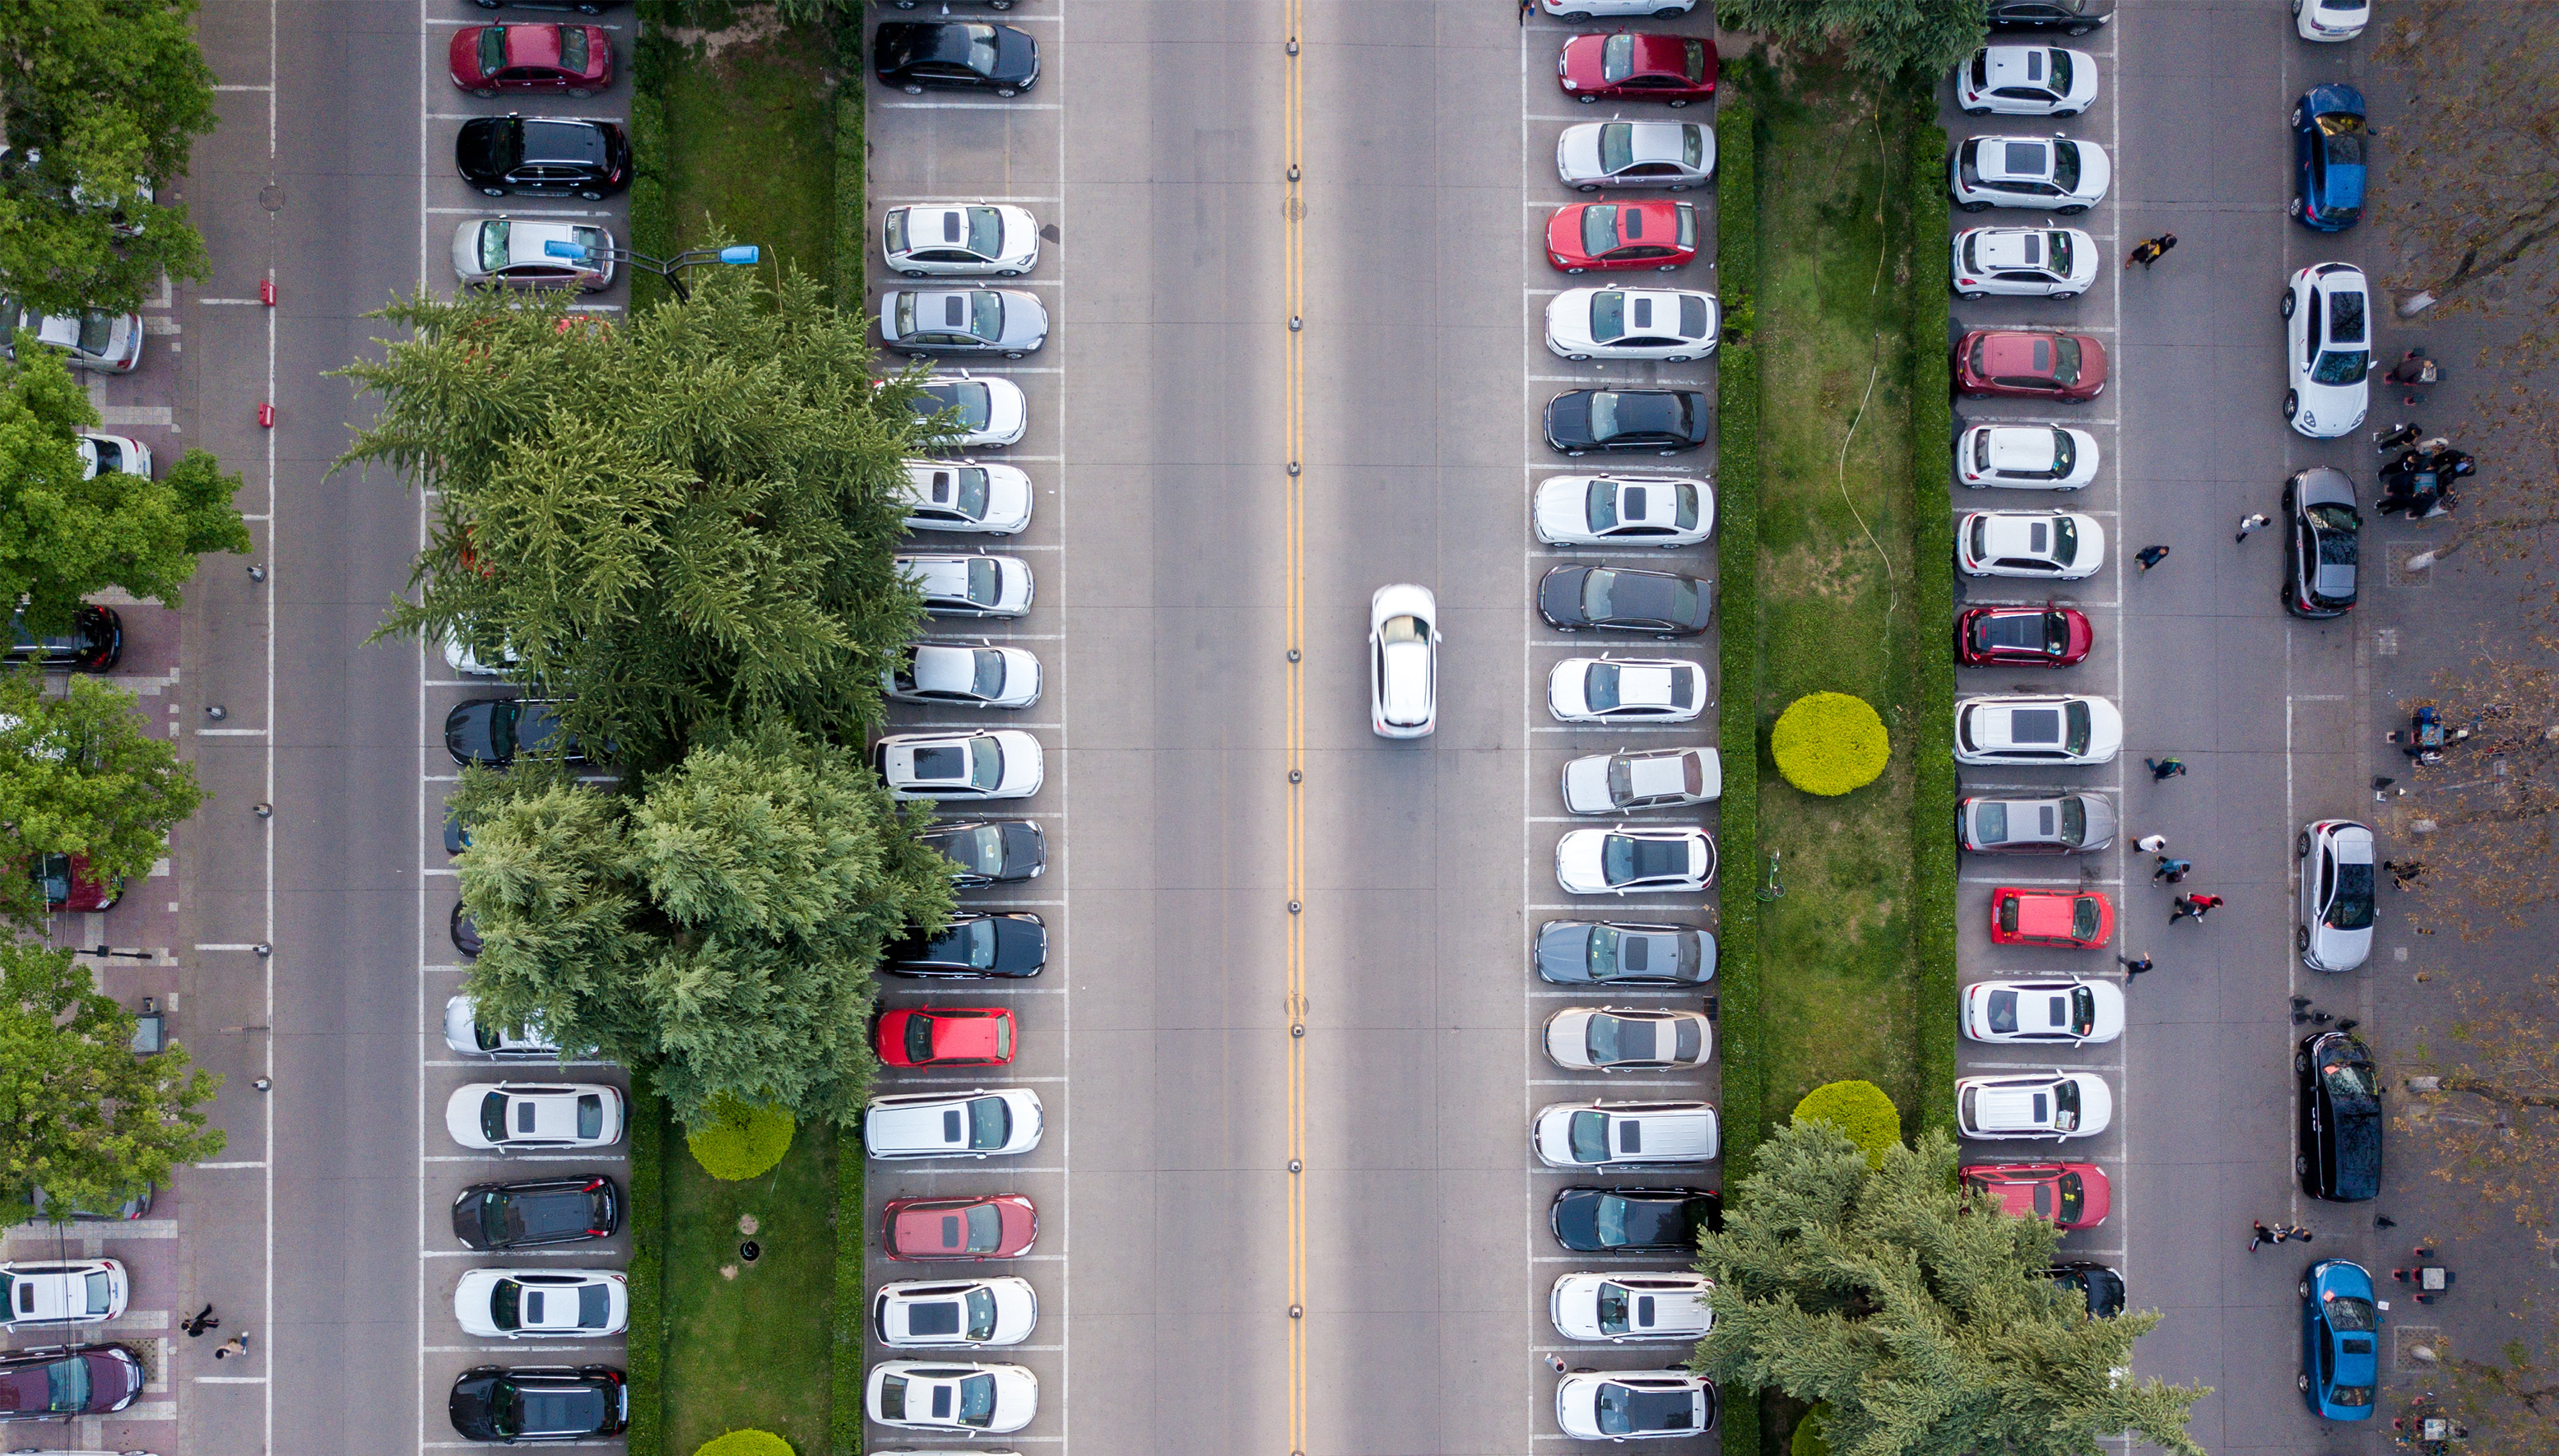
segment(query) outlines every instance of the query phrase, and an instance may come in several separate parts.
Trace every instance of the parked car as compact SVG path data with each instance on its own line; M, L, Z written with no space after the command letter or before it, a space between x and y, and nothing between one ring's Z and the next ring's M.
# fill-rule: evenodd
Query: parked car
M2380 1082L2368 1047L2347 1032L2323 1029L2301 1040L2294 1061L2297 1084L2297 1176L2305 1193L2327 1201L2355 1202L2375 1198L2381 1187L2383 1127Z
M137 1353L119 1343L48 1346L0 1352L0 1422L27 1420L69 1420L122 1411L140 1395L148 1378Z
M2065 1139L2095 1135L2105 1130L2111 1121L2112 1092L2098 1075L2055 1070L2050 1073L1959 1078L1957 1084L1959 1130L1963 1136L1980 1139L2045 1138Z
M1694 1254L1698 1232L1722 1228L1721 1197L1715 1192L1696 1188L1568 1187L1558 1194L1549 1212L1551 1229L1562 1247L1579 1252Z
M2082 1046L2111 1043L2122 1035L2126 1022L2124 989L2115 983L2074 977L2003 978L1980 981L1964 987L1961 996L1963 1033L1970 1040L1987 1043Z
M1667 18L1688 14L1694 7L1698 0L1538 0L1541 11L1548 16L1569 21L1585 21L1601 17L1627 17L1644 16Z
M522 1027L495 1027L483 1024L478 1017L475 997L466 993L450 997L444 1010L443 1029L448 1048L459 1055L497 1059L524 1058L560 1058L561 1049L536 1020Z
M2086 292L2099 274L2099 253L2089 233L2075 228L1986 227L1963 230L1952 240L1951 283L1958 296L1970 300L1993 296L2071 298Z
M80 370L124 373L134 370L142 354L145 331L140 314L119 314L91 309L73 315L43 315L20 307L15 299L0 294L0 358L15 360L14 330L33 331L40 345L61 354L67 366Z
M1713 1328L1712 1280L1701 1274L1619 1270L1567 1273L1557 1279L1550 1292L1550 1319L1564 1339L1594 1342L1686 1342L1703 1338Z
M897 553L896 567L919 587L929 616L1013 619L1027 615L1036 592L1030 565L1020 557L982 553Z
M148 446L131 437L89 430L75 432L75 445L81 460L83 479L94 479L101 475L124 474L148 478L154 475L153 459Z
M484 941L466 907L458 900L449 912L448 921L449 940L464 960L476 960L484 948Z
M873 1365L868 1373L866 1398L868 1417L879 1424L908 1429L947 1431L963 1435L1008 1433L1026 1427L1037 1413L1039 1385L1035 1375L1024 1366L1005 1364L944 1364L891 1359Z
M2293 0L2293 10L2299 35L2305 40L2326 43L2338 43L2351 40L2362 33L2369 19L2369 0Z
M950 859L955 887L966 890L1023 882L1039 877L1046 868L1045 832L1033 820L969 820L935 822L919 834L919 841Z
M2057 31L2073 36L2084 35L2111 21L2114 0L1989 0L1987 20L1992 33Z
M154 1203L155 1186L146 1182L132 1196L119 1200L111 1200L95 1208L74 1204L67 1212L54 1210L53 1201L42 1186L33 1186L28 1189L29 1209L36 1222L66 1221L75 1223L127 1222L147 1217Z
M2084 660L2093 644L2093 629L2085 615L2075 609L2046 606L1993 606L1968 609L1959 615L1956 626L1956 653L1958 663L1968 666L2008 665L2072 666Z
M1550 569L1540 580L1537 597L1539 613L1548 625L1562 631L1601 629L1651 632L1661 639L1700 636L1712 625L1715 593L1710 583L1684 573L1640 568L1567 565Z
M2002 886L1993 891L1989 926L1994 945L2031 945L2083 949L2101 948L2111 937L2114 918L2112 905L2103 893Z
M574 1441L618 1436L628 1427L629 1397L625 1373L607 1365L572 1367L474 1367L458 1376L448 1397L448 1417L456 1432L470 1440L513 1444Z
M554 758L566 764L585 764L589 756L585 746L568 732L558 716L560 700L531 698L521 699L473 698L460 703L447 714L443 736L450 756L458 766L503 769L522 757Z
M124 882L119 878L101 879L93 873L87 855L48 852L35 855L28 869L49 911L82 914L99 913L114 907L120 900Z
M619 1186L603 1174L584 1174L555 1179L472 1185L457 1196L450 1214L455 1236L472 1250L494 1251L588 1241L612 1237L621 1228L622 1202Z
M1581 35L1568 40L1557 62L1561 89L1581 103L1591 104L1603 99L1633 101L1660 100L1675 108L1713 99L1720 71L1720 59L1715 41L1695 37L1622 32Z
M1543 423L1548 448L1574 458L1593 452L1675 454L1703 445L1712 432L1710 408L1703 392L1681 389L1580 389L1556 394L1545 407Z
M1010 1064L1017 1048L1017 1029L1012 1011L1001 1007L926 1007L890 1009L882 1014L874 1032L875 1051L885 1066L914 1069L959 1066L1000 1066Z
M1717 1386L1710 1379L1675 1368L1667 1371L1572 1372L1559 1379L1555 1399L1558 1425L1567 1436L1584 1440L1668 1439L1703 1434L1716 1428L1719 1407Z
M448 47L449 73L455 86L484 98L495 98L503 92L562 93L575 98L586 98L611 85L614 70L608 31L602 26L553 24L468 25L457 30Z
M2127 1304L2127 1288L2121 1273L2109 1265L2094 1261L2064 1261L2050 1266L2049 1276L2059 1290L2078 1295L2091 1318L2111 1318L2121 1314Z
M1695 720L1713 701L1712 683L1703 664L1674 659L1620 658L1606 656L1566 658L1551 669L1547 696L1552 716L1565 723L1675 723Z
M985 1196L896 1198L884 1205L881 1247L887 1258L900 1261L978 1261L1018 1257L1028 1252L1037 1238L1037 1214L1031 1199L1017 1194Z
M1551 265L1566 273L1646 269L1671 272L1695 259L1701 234L1694 203L1662 201L1570 204L1555 211L1547 225L1547 253Z
M950 22L891 22L878 25L873 41L873 67L881 82L914 95L935 89L985 91L1006 98L1033 87L1040 73L1038 46L1028 33L1008 26L955 21Z
M864 1113L863 1138L869 1157L882 1160L1018 1155L1038 1147L1043 1133L1043 1109L1037 1093L1028 1088L979 1089L964 1092L930 1092L873 1096Z
M597 202L626 189L632 173L632 150L622 126L610 120L511 115L504 117L473 117L462 124L455 141L456 167L463 180L487 196L574 197Z
M602 1148L620 1142L626 1123L626 1096L619 1088L600 1084L473 1084L458 1088L449 1097L445 1117L449 1134L464 1148L502 1153Z
M2356 604L2361 518L2353 481L2342 472L2324 465L2296 472L2287 482L2282 502L2287 527L2286 573L2282 599L2290 614L2317 621L2344 616Z
M1572 829L1561 837L1555 852L1556 876L1561 889L1570 894L1598 895L1656 894L1698 892L1713 883L1717 867L1716 843L1702 828L1629 825L1608 829Z
M1720 311L1714 294L1690 290L1641 290L1610 288L1568 288L1548 303L1545 340L1551 352L1570 361L1634 360L1682 363L1701 359L1713 352L1721 335Z
M1968 764L2083 766L2111 761L2121 749L2122 719L2111 700L2081 695L2017 695L1966 698L1957 704L1956 760Z
M1624 813L1685 806L1719 800L1723 783L1719 749L1688 747L1584 756L1569 761L1562 773L1562 789L1566 811L1579 814Z
M1542 1164L1560 1168L1634 1168L1706 1164L1721 1155L1716 1106L1700 1099L1668 1101L1591 1101L1549 1104L1535 1115L1531 1143Z
M531 218L520 218L505 216L468 220L458 225L451 251L456 278L465 285L529 288L572 288L587 294L609 288L616 275L612 235L601 226ZM551 250L553 244L578 251L565 256Z
M125 1266L115 1258L89 1258L0 1262L0 1329L12 1333L104 1323L125 1314L131 1286Z
M905 463L904 517L901 523L906 529L1006 535L1020 533L1031 521L1034 493L1027 473L1011 465L987 464L965 460L910 460Z
M83 604L75 609L69 631L38 636L27 629L22 613L11 617L7 663L83 672L106 672L119 663L124 635L120 615L111 607Z
M1958 521L1957 566L1967 576L2076 580L2091 576L2104 565L2105 528L2092 514L2055 510L2000 510L1968 512Z
M1682 477L1637 477L1572 475L1547 478L1538 485L1533 507L1533 526L1538 539L1545 544L1608 546L1649 545L1671 548L1700 544L1712 533L1715 506L1711 484L1702 479Z
M1956 458L1957 479L1968 488L2062 490L2083 488L2094 480L2100 463L2100 450L2093 434L2077 428L2039 425L1976 425L1967 427L1957 441Z
M1039 791L1044 781L1043 755L1036 737L1022 730L986 730L982 731L892 734L875 741L872 750L873 765L895 799L991 801L1029 798Z
M1957 145L1950 158L1950 193L1955 206L1968 213L2003 207L2043 211L2065 216L2083 213L2103 200L2111 182L2111 161L2101 146L2065 137L1974 136Z
M935 356L980 356L1019 360L1044 347L1051 327L1047 311L1035 295L1021 289L950 288L929 291L891 290L882 295L880 321L883 348L919 358Z
M1543 922L1535 937L1534 965L1539 978L1553 984L1645 987L1684 987L1701 985L1714 979L1718 957L1713 933L1687 926L1649 923L1567 921Z
M2101 795L2083 793L2032 799L1965 798L1956 806L1959 847L1966 851L1988 853L2079 853L2102 849L2114 842L2118 820L2112 803Z
M2306 968L2333 972L2355 969L2368 958L2373 938L2376 853L2375 836L2369 827L2343 818L2312 821L2296 838L2301 880L2296 945Z
M2310 1265L2296 1289L2302 1301L2302 1372L2297 1382L2314 1413L2330 1420L2358 1421L2372 1417L2379 1371L2381 1317L2369 1272L2346 1259L2328 1259Z
M1676 1071L1702 1067L1712 1058L1714 1047L1712 1027L1702 1012L1660 1009L1603 1007L1569 1007L1550 1015L1543 1032L1546 1054L1556 1065L1571 1071Z
M1028 1338L1036 1326L1038 1309L1035 1291L1029 1281L1013 1275L952 1280L902 1280L885 1283L874 1293L872 1305L873 1326L879 1342L892 1348L962 1348L1018 1345Z
M542 1268L479 1268L463 1274L455 1290L454 1311L463 1333L481 1339L555 1339L600 1338L622 1333L629 1323L628 1276L616 1270Z
M1038 975L1046 964L1047 939L1044 924L1035 913L1009 913L955 916L940 934L930 937L911 937L885 947L881 969L886 973L910 977L956 979L1024 978Z
M2338 231L2353 225L2361 218L2366 180L2368 136L2364 98L2356 88L2338 81L2316 85L2299 99L2290 117L2295 145L2295 192L2290 206L2293 218L2318 231Z
M1014 278L1033 270L1041 253L1039 223L1028 210L1014 206L979 203L963 205L909 205L889 209L883 218L883 253L888 269L910 278L988 275Z
M1713 128L1703 123L1662 121L1610 121L1573 124L1563 129L1556 147L1557 168L1562 182L1585 193L1596 193L1604 187L1656 187L1676 192L1702 186L1712 179L1716 162L1716 140Z
M1981 48L1956 69L1956 106L1967 115L2075 116L2087 110L2099 89L2098 68L2093 57L2079 51L2041 45L2002 44Z
M2284 414L2298 433L2314 438L2333 438L2348 434L2362 423L2368 410L2371 346L2370 295L2364 273L2348 263L2331 262L2307 266L2293 274L2279 309L2287 322L2288 362L2291 385L2284 402Z
M1027 428L1027 399L1018 385L1007 379L992 377L980 379L966 369L950 374L934 374L921 379L909 405L915 414L926 419L944 416L939 422L951 433L932 437L941 447L958 450L1008 446L1019 442Z
M2092 1163L2050 1162L1963 1164L1958 1173L1966 1188L1988 1195L2009 1216L2044 1218L2066 1232L2099 1227L2110 1211L2110 1183L2102 1168Z
M883 695L894 701L1018 711L1037 702L1043 676L1038 659L1028 649L927 642L910 645L882 674Z
M1373 732L1388 739L1417 739L1430 735L1436 727L1438 650L1440 641L1434 595L1429 588L1414 584L1394 584L1379 588L1372 596L1368 640Z
M2044 330L1982 329L1966 334L1955 351L1956 389L1964 395L2046 399L2082 403L2097 397L2105 386L2108 370L2105 350L2094 337Z

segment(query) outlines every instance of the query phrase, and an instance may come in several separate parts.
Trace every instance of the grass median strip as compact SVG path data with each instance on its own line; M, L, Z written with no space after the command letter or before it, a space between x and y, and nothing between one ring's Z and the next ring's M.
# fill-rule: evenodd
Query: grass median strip
M828 1451L833 1431L829 1405L835 1346L837 1140L831 1128L803 1126L773 1171L733 1183L712 1179L672 1135L665 1170L667 1208L665 1416L667 1451L678 1456L731 1429L758 1427L784 1436L800 1452ZM747 1260L740 1246L752 1239L759 1257Z

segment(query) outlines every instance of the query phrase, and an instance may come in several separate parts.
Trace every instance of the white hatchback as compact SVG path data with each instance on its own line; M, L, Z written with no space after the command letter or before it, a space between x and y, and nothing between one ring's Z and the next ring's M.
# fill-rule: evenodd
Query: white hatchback
M1959 568L1965 575L2073 580L2093 575L2103 564L2105 548L2104 526L2089 514L2058 510L2044 511L2002 510L1969 512L1959 522L1957 556Z
M2346 819L2322 819L2303 828L2296 842L2300 865L2300 905L2295 944L2306 967L2329 972L2351 970L2363 964L2370 953L2375 916L2376 840L2370 827Z
M1967 488L2069 490L2084 488L2094 480L2101 462L2099 445L2091 431L2048 425L1976 425L1968 427L1958 439L1955 464L1959 481Z
M96 1324L120 1317L126 1310L131 1283L124 1265L110 1257L69 1260L0 1263L0 1330L15 1332Z
M1955 758L1960 764L2085 766L2110 762L2122 748L2122 721L2114 704L2107 698L2081 695L2008 695L1967 698L1956 704Z
M876 1096L866 1108L863 1127L864 1148L873 1159L972 1158L1021 1154L1039 1146L1043 1130L1043 1108L1037 1093L1026 1087L954 1092L935 1092Z
M595 1084L466 1084L449 1096L446 1114L448 1133L464 1148L501 1152L593 1149L620 1142L626 1122L626 1096L618 1087Z
M1559 1277L1550 1294L1550 1316L1562 1338L1587 1342L1686 1341L1703 1338L1713 1327L1712 1295L1714 1280L1696 1273L1615 1271L1568 1273Z
M2290 389L2284 402L2284 414L2298 433L2315 438L2335 438L2358 428L2368 412L2373 334L2368 284L2361 270L2344 262L2313 264L2294 273L2279 306L2287 325Z
M1039 1305L1030 1281L1013 1275L978 1278L891 1281L874 1294L872 1312L877 1338L891 1348L944 1348L1017 1345L1028 1338L1036 1326Z
M1961 996L1963 1033L1968 1039L1988 1043L2053 1044L2075 1046L2109 1043L2121 1036L2126 1023L2126 1003L2122 987L2112 982L2070 978L1988 979L1965 987Z
M1661 188L1675 192L1705 185L1714 175L1717 151L1714 129L1704 123L1659 121L1611 121L1573 124L1565 128L1557 144L1557 167L1563 183L1589 194L1605 188Z
M936 276L1018 276L1033 269L1040 255L1040 231L1033 214L1016 206L981 204L948 206L905 206L888 209L883 221L883 252L889 269L909 278Z
M2086 292L2100 272L2098 250L2089 232L2074 228L1984 227L1967 229L1954 237L1950 262L1953 288L1962 299L2002 296L2071 298Z
M482 1268L464 1273L453 1296L456 1319L465 1333L480 1338L602 1338L622 1333L628 1327L628 1276L618 1271L597 1269Z
M1546 341L1551 352L1568 360L1616 359L1682 363L1701 359L1713 352L1720 336L1720 312L1715 295L1699 291L1604 288L1574 288L1559 294L1547 308Z
M1538 485L1533 504L1533 526L1538 539L1546 544L1618 546L1644 544L1670 548L1699 544L1712 533L1716 504L1709 481L1686 477L1635 477L1604 475L1567 475L1548 478Z
M1696 720L1715 701L1707 671L1701 664L1675 659L1601 657L1568 657L1551 668L1548 695L1551 716L1565 723L1677 723Z
M1373 593L1369 636L1373 732L1389 739L1418 739L1435 730L1436 680L1440 635L1436 628L1435 597L1427 587L1395 583Z
M1960 1134L1976 1139L2045 1138L2065 1139L2095 1135L2110 1126L2112 1106L2111 1091L2098 1075L2057 1070L2047 1074L1960 1078L1956 1083Z
M2366 27L2370 15L2369 0L2293 0L2292 7L2299 35L2305 40L2324 43L2337 43L2349 41L2360 35Z
M2098 69L2093 58L2085 53L2056 47L2009 44L1984 47L1957 69L1956 98L1959 109L1969 115L2075 116L2086 110L2098 93Z
M1716 875L1718 855L1714 840L1702 828L1631 826L1608 829L1573 829L1561 836L1554 855L1559 887L1571 894L1603 895L1694 893L1706 889Z
M1045 782L1042 748L1034 736L1017 728L970 732L893 734L883 737L873 746L873 763L895 800L987 801L1032 798Z
M1019 533L1030 523L1033 509L1031 481L1025 472L1013 466L971 461L908 460L905 464L905 529L1004 535Z

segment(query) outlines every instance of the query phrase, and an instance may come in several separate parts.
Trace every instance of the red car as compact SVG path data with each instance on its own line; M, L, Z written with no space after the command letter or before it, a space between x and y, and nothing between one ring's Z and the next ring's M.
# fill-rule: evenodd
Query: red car
M1713 99L1719 72L1719 56L1713 41L1679 36L1622 33L1575 36L1564 47L1557 70L1563 90L1584 104L1602 99L1661 100L1675 107Z
M1993 1163L1963 1165L1958 1172L1966 1187L1992 1196L2009 1216L2045 1218L2064 1231L2086 1230L2102 1224L2110 1209L2110 1184L2102 1168L2090 1163Z
M972 1261L1019 1257L1031 1248L1037 1234L1037 1214L1029 1198L1014 1194L979 1197L895 1199L888 1202L883 1213L883 1250L891 1260Z
M2102 347L2091 337L2046 331L1977 330L1966 335L1955 350L1956 388L1965 395L2046 398L2082 402L2095 398L2106 384L2107 361Z
M1991 938L1996 945L2036 945L2091 949L2103 947L2111 937L2113 914L2109 900L2102 894L2003 887L1995 888L1991 916Z
M87 855L51 853L38 856L31 872L41 888L49 910L76 913L100 913L113 907L121 898L122 880L100 881L91 875Z
M890 1067L999 1066L1011 1063L1016 1049L1016 1024L1011 1010L993 1007L931 1007L888 1011L880 1019L875 1034L875 1046L881 1062Z
M1566 273L1646 269L1672 271L1695 259L1699 244L1699 228L1695 205L1686 202L1650 201L1642 202L1574 204L1557 209L1547 227L1547 249L1551 265Z
M466 26L455 33L448 52L451 76L455 85L483 97L496 97L502 92L562 92L573 97L587 97L611 84L613 66L607 30L597 26L546 24Z
M2093 644L2093 629L2088 619L2078 610L2045 606L1996 606L1969 609L1959 616L1956 631L1956 655L1961 665L2029 664L2061 667L2075 665L2085 658Z

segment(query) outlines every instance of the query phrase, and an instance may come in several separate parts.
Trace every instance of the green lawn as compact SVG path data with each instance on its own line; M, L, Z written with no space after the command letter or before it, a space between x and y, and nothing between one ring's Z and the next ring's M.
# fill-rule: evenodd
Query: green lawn
M823 70L831 45L820 31L793 28L763 39L730 44L713 57L697 46L670 64L664 88L668 140L667 220L676 247L691 247L712 236L763 245L767 263L789 263L822 282L832 277L836 152L833 90Z
M836 1141L831 1128L803 1127L779 1166L758 1178L728 1184L709 1178L684 1148L678 1127L669 1141L666 1172L665 1358L666 1453L686 1456L707 1440L733 1428L755 1427L778 1433L806 1456L829 1450L830 1373L834 1343ZM751 1264L740 1258L741 1218L752 1216L762 1256Z
M1752 91L1767 123L1759 159L1761 273L1756 303L1763 395L1758 523L1761 737L1787 703L1814 690L1847 691L1875 705L1894 738L1890 767L1879 782L1838 800L1798 793L1762 763L1761 845L1782 853L1783 898L1761 908L1760 946L1767 1116L1781 1122L1803 1092L1824 1082L1855 1077L1882 1086L1915 1128L1920 1110L1912 831L1912 749L1918 745L1916 651L1945 651L1937 632L1917 630L1909 434L1908 287L1937 287L1942 259L1909 257L1907 108L1839 76L1808 70ZM1735 867L1731 894L1761 866ZM1948 569L1932 554L1921 569Z

